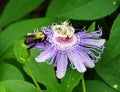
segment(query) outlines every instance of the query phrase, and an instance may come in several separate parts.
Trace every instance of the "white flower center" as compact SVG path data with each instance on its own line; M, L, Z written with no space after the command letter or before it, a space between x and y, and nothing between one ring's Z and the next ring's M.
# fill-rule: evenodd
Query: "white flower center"
M73 33L74 35L75 29L71 26L70 26L68 21L63 22L61 25L57 25L57 24L52 27L53 32L56 37L65 37L63 38L70 37L68 38L72 37Z
M75 29L70 25L68 21L63 22L61 25L57 25L57 24L52 27L53 35L51 36L49 41L53 44L51 45L54 45L55 48L59 50L67 50L72 48L76 46L77 46L80 41L80 37L75 35L74 36Z
M76 35L74 35L70 38L66 38L58 37L53 36L50 41L57 49L62 50L67 50L77 46L80 41L80 37L79 39Z

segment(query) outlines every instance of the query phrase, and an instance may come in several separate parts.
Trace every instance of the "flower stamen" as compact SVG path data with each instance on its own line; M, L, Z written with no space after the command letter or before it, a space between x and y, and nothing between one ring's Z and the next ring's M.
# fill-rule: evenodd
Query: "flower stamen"
M61 24L62 25L57 25L57 24L52 27L52 29L54 33L55 36L58 37L62 37L66 38L71 37L74 35L75 29L70 25L68 21L66 21Z

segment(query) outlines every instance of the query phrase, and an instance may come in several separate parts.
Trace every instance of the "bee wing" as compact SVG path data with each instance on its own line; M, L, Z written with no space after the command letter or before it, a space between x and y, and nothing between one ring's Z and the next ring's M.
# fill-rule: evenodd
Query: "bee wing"
M34 42L36 39L34 35L28 35L30 36L25 36L26 38L24 43L27 45Z

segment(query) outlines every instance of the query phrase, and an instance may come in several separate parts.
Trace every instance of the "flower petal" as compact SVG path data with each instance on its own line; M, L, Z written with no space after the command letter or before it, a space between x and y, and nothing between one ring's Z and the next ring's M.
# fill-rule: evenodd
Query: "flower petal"
M39 53L41 54L34 59L38 62L44 62L52 57L56 52L57 51L54 51L52 47L51 47L47 49L41 53Z
M76 33L82 38L97 38L101 36L102 34L102 28L99 28L99 30L93 32L87 33L83 32L85 31L81 32Z
M85 72L86 70L86 68L83 63L83 59L79 59L79 57L74 53L72 52L74 51L70 51L68 54L68 58L70 59L71 63L73 63L76 69L80 72Z
M56 74L57 78L61 79L62 78L65 76L66 71L68 62L67 59L67 55L64 53L58 53L56 58L57 68Z
M76 55L80 58L79 59L83 60L83 62L85 65L86 66L90 68L93 68L95 65L93 60L89 57L87 53L82 51L81 49L80 51L80 48L76 50L73 52L77 54Z
M94 39L82 39L81 41L81 45L86 46L90 46L88 45L92 46L103 47L104 43L105 43L105 39L96 39L98 40Z

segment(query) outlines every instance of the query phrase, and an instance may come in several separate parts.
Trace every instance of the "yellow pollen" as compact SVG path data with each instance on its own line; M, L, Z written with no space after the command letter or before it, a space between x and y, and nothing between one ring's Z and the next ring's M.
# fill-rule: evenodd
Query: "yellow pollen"
M72 37L74 34L75 30L70 24L69 26L69 22L67 21L63 22L62 24L58 25L57 24L53 26L52 30L53 30L55 36L58 37L64 37L64 38L68 37Z

